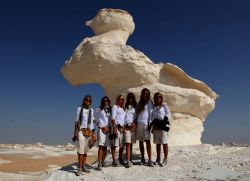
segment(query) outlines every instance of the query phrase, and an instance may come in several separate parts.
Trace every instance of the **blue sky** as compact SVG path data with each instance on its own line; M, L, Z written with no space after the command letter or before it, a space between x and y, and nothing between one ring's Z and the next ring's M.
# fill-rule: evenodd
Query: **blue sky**
M208 117L205 123L205 130L201 141L207 143L229 143L233 141L239 143L250 143L250 110L249 102L250 82L249 74L250 62L250 2L246 0L202 0L136 1L132 0L122 1L113 0L69 1L60 0L50 1L33 0L15 1L10 1L0 2L0 128L0 143L29 143L42 142L48 144L60 144L70 142L75 116L76 108L81 102L82 97L86 94L92 94L94 101L93 107L99 106L100 99L104 94L103 89L98 85L86 85L78 87L73 87L61 76L60 69L63 64L72 54L77 45L86 37L93 36L92 30L84 25L86 21L92 19L100 8L119 8L127 11L133 16L136 27L134 33L130 37L127 44L143 52L154 62L170 62L180 67L192 77L203 81L221 96L216 102L216 108Z

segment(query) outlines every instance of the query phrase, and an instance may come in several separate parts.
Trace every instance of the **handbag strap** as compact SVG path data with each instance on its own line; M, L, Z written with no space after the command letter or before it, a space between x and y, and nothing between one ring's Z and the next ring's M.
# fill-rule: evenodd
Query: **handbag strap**
M152 103L150 99L149 102L146 104L147 106L148 111L147 109L148 113L148 121L147 119L148 125L150 124L151 116Z
M87 128L91 129L90 128L91 123L92 113L91 108L89 108L88 120L87 124Z
M80 128L81 123L82 125L82 120L83 110L83 106L82 106L79 113L78 122Z

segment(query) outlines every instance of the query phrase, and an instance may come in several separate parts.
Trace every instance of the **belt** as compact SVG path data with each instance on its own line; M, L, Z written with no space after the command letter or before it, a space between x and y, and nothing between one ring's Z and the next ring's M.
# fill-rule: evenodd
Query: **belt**
M101 129L103 133L110 133L111 129L108 127L103 127L99 128Z
M162 130L162 129L155 127L153 127L153 130L158 131Z
M132 131L136 130L136 125L132 126L133 122L132 124L129 124L125 125L126 130Z
M119 128L117 129L121 132L124 132L126 128L125 126L121 126L120 124L116 126Z

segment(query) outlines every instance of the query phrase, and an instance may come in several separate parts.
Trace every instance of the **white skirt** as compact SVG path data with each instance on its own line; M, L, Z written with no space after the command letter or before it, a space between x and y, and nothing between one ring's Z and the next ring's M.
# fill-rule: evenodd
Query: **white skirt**
M143 141L150 140L150 132L148 130L148 125L140 124L137 125L136 135L136 139L140 141Z
M168 144L168 133L166 131L160 130L153 130L153 140L154 144Z

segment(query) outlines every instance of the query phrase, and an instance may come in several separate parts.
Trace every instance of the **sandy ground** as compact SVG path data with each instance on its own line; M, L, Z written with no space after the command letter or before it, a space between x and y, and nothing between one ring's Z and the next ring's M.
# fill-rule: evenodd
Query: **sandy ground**
M0 160L3 160L10 161L9 163L1 164L0 165L0 172L15 173L30 172L34 172L43 171L51 168L60 166L62 167L75 164L79 161L77 161L77 156L75 155L67 155L51 157L43 158L35 159L37 158L32 158L33 155L27 154L0 154ZM91 164L93 162L96 160L96 156L88 156L87 159L87 163Z
M23 181L32 180L42 180L55 171L60 169L64 170L70 166L77 170L77 161L76 147L69 143L66 145L57 145L53 146L45 145L38 143L31 145L25 144L27 145L15 144L16 145L8 144L0 144L0 181L25 180ZM87 160L87 164L93 163L97 158L96 154L97 154L96 150L88 154Z
M115 168L111 166L99 171L95 170L97 163L93 162L96 158L97 152L97 148L91 149L88 157L90 173L85 173L79 177L76 176L77 169L75 149L73 145L46 146L38 143L38 145L0 145L0 181L10 181L14 180L25 181L41 180L52 181L88 180L95 181L103 180L108 181L112 181L116 180L123 181L145 181L188 180L195 180L199 181L208 180L229 180L250 181L250 145L213 145L205 144L192 146L174 147L170 147L169 154L168 165L161 167L157 165L150 167L143 165L134 165L130 168L126 168L122 166ZM133 159L135 163L139 163L140 159L140 153L137 143L133 150ZM156 157L155 145L152 145L152 155L154 161ZM112 163L111 155L109 154L106 159L107 163Z

